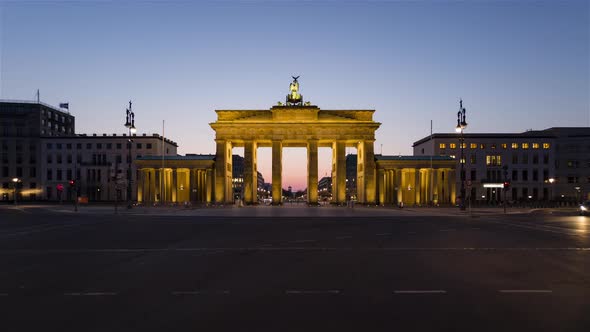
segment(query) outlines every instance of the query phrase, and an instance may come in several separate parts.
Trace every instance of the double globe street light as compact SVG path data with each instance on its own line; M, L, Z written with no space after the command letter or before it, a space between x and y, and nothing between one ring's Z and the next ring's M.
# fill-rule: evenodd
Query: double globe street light
M132 192L132 169L131 171L132 155L131 151L133 139L132 141L131 135L136 133L136 128L134 124L134 114L132 110L132 103L133 102L129 101L129 107L126 111L126 122L124 125L128 130L129 135L128 144L128 160L127 183L127 208L130 209L132 208L131 194Z
M460 153L460 177L461 181L460 194L460 209L465 211L465 202L464 204L465 196L465 188L464 155L464 130L467 126L466 119L466 109L462 105L462 100L460 100L460 108L457 114L457 125L455 129L456 132L459 133Z

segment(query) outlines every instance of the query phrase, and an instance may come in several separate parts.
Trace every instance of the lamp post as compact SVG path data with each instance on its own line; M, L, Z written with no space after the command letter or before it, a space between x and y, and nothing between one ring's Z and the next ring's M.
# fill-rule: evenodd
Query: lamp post
M463 135L464 130L467 126L466 119L466 109L462 105L462 100L460 100L460 108L457 114L457 125L455 130L459 135L460 151L460 178L461 182L460 191L460 209L465 211L464 197L465 199L465 185L464 162L464 133Z
M550 178L547 180L550 185L549 186L549 204L551 207L552 198L553 184L555 181L555 179L554 178Z
M12 180L14 187L14 204L16 207L17 203L17 191L18 183L22 181L18 178L13 178Z
M136 133L136 128L134 125L134 114L132 111L132 103L133 102L129 101L129 107L126 111L126 120L125 127L128 128L129 137L128 142L128 156L127 187L127 208L130 209L132 208L131 194L132 190L131 188L132 178L131 164L132 160L132 155L131 151L132 145L133 139L132 141L131 135Z

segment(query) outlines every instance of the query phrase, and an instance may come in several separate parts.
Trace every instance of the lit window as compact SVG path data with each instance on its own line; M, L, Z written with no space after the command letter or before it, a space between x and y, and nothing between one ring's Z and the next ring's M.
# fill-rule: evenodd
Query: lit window
M466 148L466 143L461 143L461 146L460 147L464 149Z
M494 143L495 144L491 144L491 149L496 149L496 144Z
M529 147L529 143L522 143L522 149L528 149Z
M519 148L519 144L517 143L512 143L511 145L512 149L518 149Z
M471 143L470 146L471 149L477 149L477 144L475 143Z
M446 148L446 144L444 143L440 143L439 146L440 149L445 149Z
M449 155L450 158L455 159L455 155Z
M485 149L485 144L481 143L483 144L480 144L480 149Z
M486 165L491 166L501 166L501 156L499 155L486 155Z
M456 148L456 144L454 143L450 143L449 146L451 149L455 149Z
M532 148L534 149L538 149L539 147L539 143L532 143Z
M507 144L506 143L502 143L501 145L502 149L507 149Z
M549 149L550 148L550 144L548 143L543 143L543 149Z
M464 156L460 161L461 164L465 164L466 162L466 160Z

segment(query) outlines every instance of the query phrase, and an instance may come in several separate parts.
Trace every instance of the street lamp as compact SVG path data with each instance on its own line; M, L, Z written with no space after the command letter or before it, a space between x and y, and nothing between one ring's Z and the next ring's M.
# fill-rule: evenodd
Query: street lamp
M130 209L132 208L131 195L132 190L131 187L132 179L131 162L132 156L131 151L132 145L133 139L132 141L131 135L136 133L136 128L134 125L134 114L132 111L132 103L133 102L129 101L129 107L126 111L126 122L124 125L128 130L129 135L128 144L128 156L127 187L127 208Z
M459 135L460 151L460 178L461 182L460 191L460 209L465 211L464 197L465 199L465 185L464 162L464 133L463 135L464 130L467 126L466 119L466 109L462 105L462 100L460 100L460 108L457 114L457 125L455 130Z
M549 188L549 201L551 204L552 198L553 184L555 181L555 179L554 178L550 178L547 180L550 185Z
M12 181L14 185L14 204L16 207L17 203L17 191L18 183L22 182L21 181L21 179L17 178L13 178Z

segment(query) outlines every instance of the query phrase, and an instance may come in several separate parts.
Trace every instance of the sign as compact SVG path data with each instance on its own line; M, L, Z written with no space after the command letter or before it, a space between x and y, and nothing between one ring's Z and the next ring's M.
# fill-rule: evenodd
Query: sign
M486 183L482 185L484 186L482 187L487 188L504 188L504 184L502 183Z
M62 192L64 188L63 184L59 183L61 184L57 184L56 187L57 191L61 192L61 190Z

